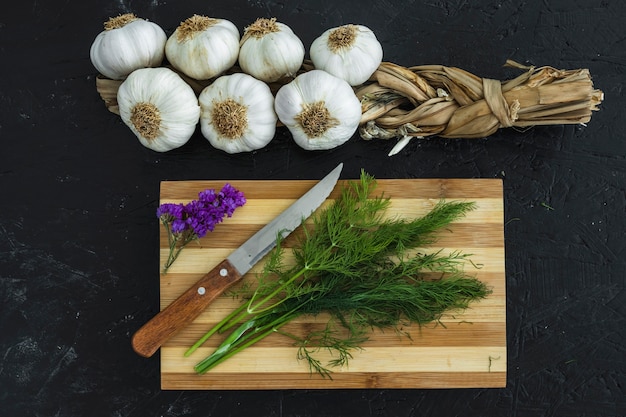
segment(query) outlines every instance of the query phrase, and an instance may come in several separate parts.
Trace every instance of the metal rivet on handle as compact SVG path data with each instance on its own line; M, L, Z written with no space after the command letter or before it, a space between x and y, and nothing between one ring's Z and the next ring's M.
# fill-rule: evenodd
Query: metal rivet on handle
M228 270L226 268L222 268L219 272L222 277L224 277L228 275Z
M199 295L203 295L207 292L206 291L205 287L199 287L197 291Z

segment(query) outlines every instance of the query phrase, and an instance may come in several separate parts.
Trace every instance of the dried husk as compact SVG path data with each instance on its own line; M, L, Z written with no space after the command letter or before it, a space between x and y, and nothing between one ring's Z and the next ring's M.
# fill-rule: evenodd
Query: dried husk
M371 82L357 90L357 95L361 97L364 109L360 132L364 139L438 136L446 138L483 138L491 135L501 128L513 127L524 128L537 125L583 124L590 121L593 111L597 111L603 99L602 91L595 89L588 69L560 70L550 67L528 67L508 60L505 65L524 70L523 74L506 82L478 77L459 68L434 65L403 68L391 63L383 63L371 78ZM391 102L389 98L392 91L404 97L404 101L399 100Z
M547 66L538 68L522 65L510 60L504 66L520 69L523 73L513 79L502 81L479 77L459 68L436 65L405 67L389 62L383 62L365 85L355 87L355 92L362 104L362 117L359 130L360 136L365 140L400 138L405 140L391 152L396 153L410 138L436 136L444 138L483 138L491 135L501 128L524 128L541 125L584 124L590 121L593 111L597 111L604 98L602 91L594 88L590 73L587 69L562 70ZM116 96L121 81L110 80L98 74L96 81L97 90L111 112L119 114ZM198 94L214 80L195 80L176 71ZM291 81L293 76L268 84L274 95L281 86ZM305 61L298 74L315 69L310 61ZM240 68L236 66L226 73L242 72Z
M108 110L115 114L120 115L119 108L117 100L117 92L123 80L113 80L105 77L99 74L96 78L96 88L100 96L104 102Z

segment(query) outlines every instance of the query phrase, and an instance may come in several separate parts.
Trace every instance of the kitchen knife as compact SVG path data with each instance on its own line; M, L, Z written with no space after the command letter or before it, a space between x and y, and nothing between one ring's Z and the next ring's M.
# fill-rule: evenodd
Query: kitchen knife
M132 337L132 348L141 356L150 357L171 337L194 320L207 306L214 299L239 280L274 247L279 236L285 237L295 229L323 203L334 188L339 178L343 164L338 166L278 216L256 233L169 305L140 328Z

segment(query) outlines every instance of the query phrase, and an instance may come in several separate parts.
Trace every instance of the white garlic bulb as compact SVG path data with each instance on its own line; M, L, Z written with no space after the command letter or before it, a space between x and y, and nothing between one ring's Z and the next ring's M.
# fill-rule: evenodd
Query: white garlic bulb
M123 79L134 70L142 68L159 66L162 62L164 57L164 50L167 37L162 28L158 24L136 17L132 12L109 19L104 25L105 30L97 35L90 48L90 58L93 65L102 75L115 80Z
M322 70L312 70L297 76L294 80L280 88L276 95L275 102L275 109L279 119L289 130L295 142L301 147L307 150L325 150L334 148L348 141L355 133L361 119L361 105L352 88L347 82Z
M233 66L238 59L240 35L236 26L228 20L211 18L205 16L195 15L182 22L168 39L165 46L165 54L170 64L175 68L191 78L202 80L210 79L222 73Z
M146 68L133 71L120 86L117 95L120 115L125 124L132 130L144 146L158 152L165 152L182 146L191 138L199 121L200 111L197 98L193 90L178 74L167 68Z
M204 88L199 97L199 101L201 108L200 125L203 136L216 148L231 154L256 150L263 148L273 139L276 127L277 117L274 111L274 98L267 84L247 74L241 73L237 73L230 75L225 75L218 78L210 85Z
M266 82L274 82L281 78L294 76L303 64L305 49L302 42L287 25L276 21L276 19L259 18L244 30L244 35L241 40L239 56L239 64L244 72Z
M365 26L349 24L327 30L312 42L309 53L315 69L320 69L345 80L352 86L363 84L376 70L382 62L383 52L381 45L372 31Z

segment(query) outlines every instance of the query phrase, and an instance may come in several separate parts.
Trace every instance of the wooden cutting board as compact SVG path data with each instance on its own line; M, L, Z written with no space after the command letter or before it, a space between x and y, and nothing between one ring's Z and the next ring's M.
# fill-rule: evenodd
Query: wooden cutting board
M292 340L279 334L272 335L232 357L206 374L197 375L192 367L206 356L220 343L220 336L215 336L187 359L182 354L210 328L240 303L231 293L223 295L212 303L193 323L171 339L161 349L161 387L165 390L209 390L375 388L442 388L505 387L507 369L505 272L502 180L495 179L395 179L378 181L377 194L383 193L392 199L390 214L412 217L424 215L441 199L476 202L478 208L443 232L437 243L427 250L461 251L472 255L471 260L478 268L468 264L466 270L490 286L494 291L488 298L472 304L464 313L452 312L444 317L439 324L401 329L410 333L410 338L392 331L374 331L362 351L355 351L348 366L334 371L331 380L309 372L307 361L298 361ZM160 202L185 202L197 198L198 192L208 188L219 189L227 182L245 193L248 203L237 210L235 214L198 242L188 245L168 272L160 275L160 308L164 308L209 270L310 188L316 181L285 181L250 180L246 181L168 181L161 183ZM325 316L302 317L282 328L288 332L297 333L325 323ZM161 226L160 258L162 266L168 254L166 233ZM263 261L243 279L253 282ZM342 180L326 203L338 196ZM293 242L293 236L284 243Z

